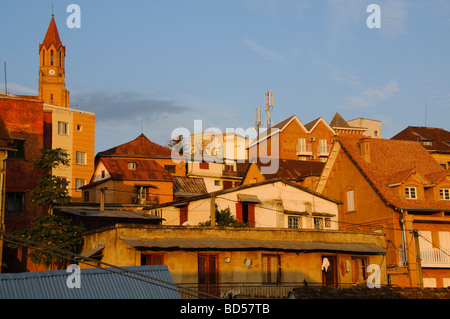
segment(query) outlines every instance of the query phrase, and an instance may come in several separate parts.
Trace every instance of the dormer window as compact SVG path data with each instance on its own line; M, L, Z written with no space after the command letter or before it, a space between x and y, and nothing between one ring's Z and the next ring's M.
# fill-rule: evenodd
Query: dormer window
M407 199L417 199L417 188L415 187L405 187L405 194Z
M136 167L136 163L132 162L128 163L128 168L131 170L135 170Z
M440 193L440 199L443 200L450 200L450 188L441 188L439 189Z
M432 146L433 144L433 142L428 140L425 140L420 143L424 146Z

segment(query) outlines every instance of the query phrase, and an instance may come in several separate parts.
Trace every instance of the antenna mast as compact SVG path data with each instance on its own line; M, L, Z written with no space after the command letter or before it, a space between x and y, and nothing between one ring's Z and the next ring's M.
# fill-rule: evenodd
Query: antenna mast
M271 116L270 109L273 108L273 95L271 92L267 92L265 95L265 102L266 120L266 125L267 129L269 129L271 128L273 124Z
M254 110L255 124L255 128L257 132L257 136L259 136L259 133L261 125L261 109L259 108L255 108Z
M5 94L8 94L7 87L7 77L6 64L6 60L4 63L4 70L5 86Z

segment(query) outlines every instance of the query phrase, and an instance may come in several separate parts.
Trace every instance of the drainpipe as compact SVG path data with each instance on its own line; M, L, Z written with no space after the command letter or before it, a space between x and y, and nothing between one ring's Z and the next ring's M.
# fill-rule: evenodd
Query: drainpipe
M406 248L406 243L405 230L403 216L403 209L401 209L400 212L400 217L401 235L402 242L403 256L403 266L407 266L408 262L408 258Z
M6 150L5 155L5 156L1 162L0 172L1 170L0 179L0 215L1 213L0 220L0 231L3 233L5 229L4 220L5 216L5 183L6 161L8 157L8 153ZM3 260L2 255L3 257L3 234L0 234L0 274L2 268Z

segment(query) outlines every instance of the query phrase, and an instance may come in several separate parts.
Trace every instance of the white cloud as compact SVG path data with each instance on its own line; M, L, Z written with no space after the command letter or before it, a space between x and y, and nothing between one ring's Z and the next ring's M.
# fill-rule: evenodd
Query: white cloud
M406 23L408 15L406 8L406 3L402 0L389 0L380 2L381 12L381 26L380 30L381 34L389 38L395 39L406 32Z
M32 95L36 96L38 95L38 91L22 85L15 83L11 82L7 82L7 87L8 93L12 94L21 95ZM0 83L0 86L1 90L4 90L5 85L4 81L3 83Z
M361 108L369 108L374 106L378 103L389 99L393 96L400 91L396 82L392 82L387 84L384 88L380 89L371 89L363 91L361 94L347 97L343 101L341 107L346 109Z
M259 55L268 60L276 62L286 62L285 58L280 55L275 51L269 48L265 47L261 45L256 41L251 39L245 38L241 40L246 46Z

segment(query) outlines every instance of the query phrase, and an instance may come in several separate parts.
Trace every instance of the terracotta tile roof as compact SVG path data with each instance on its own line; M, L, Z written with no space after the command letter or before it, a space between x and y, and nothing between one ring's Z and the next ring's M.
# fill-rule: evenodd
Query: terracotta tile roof
M325 165L325 163L319 162L306 161L283 159L279 159L279 167L276 173L272 174L265 174L264 177L268 179L280 178L294 180L298 180L308 176L320 176ZM259 161L254 163L260 168L269 164L263 164Z
M422 141L432 141L432 145L423 145L423 147L429 151L443 152L450 153L450 132L440 128L420 127L416 127L408 126L408 127L391 138L391 139L395 140L399 140Z
M135 159L113 158L102 158L99 160L103 163L110 174L113 180L146 180L169 181L175 181L175 178L171 174L155 161L150 159ZM129 163L132 162L136 164L135 169L129 169Z
M55 47L57 51L62 45L54 18L53 14L43 42L40 46L39 50L41 50L42 46L44 46L48 49L52 43Z
M352 137L339 137L339 142L346 154L348 154L358 168L367 178L373 187L383 199L387 203L398 208L423 209L437 209L450 210L450 202L428 197L421 199L407 199L399 195L397 190L393 187L387 185L405 180L411 173L417 173L426 179L430 186L448 176L449 172L442 168L439 164L421 145L416 142L399 140L375 139L365 138L361 139ZM361 156L360 145L363 142L368 143L370 147L370 162L368 162Z
M115 156L126 157L136 157L159 158L171 158L171 150L168 148L157 144L151 141L143 134L141 134L135 139L131 141L112 148L102 152L99 152L96 157L111 157Z

